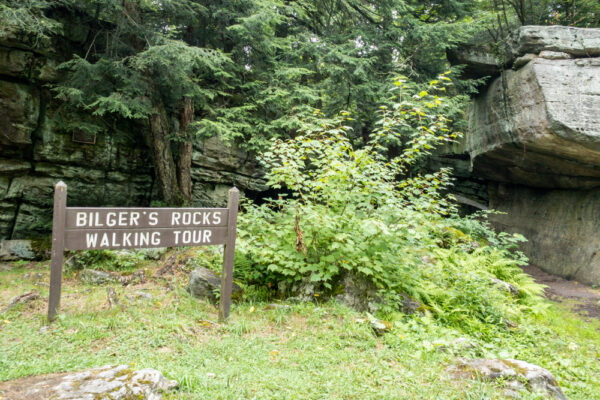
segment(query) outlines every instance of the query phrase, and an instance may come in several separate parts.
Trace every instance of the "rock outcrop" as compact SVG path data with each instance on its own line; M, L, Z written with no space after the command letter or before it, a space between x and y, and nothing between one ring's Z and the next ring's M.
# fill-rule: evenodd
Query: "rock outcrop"
M549 59L538 57L517 71L508 70L491 84L487 90L473 102L470 114L470 134L466 136L465 149L470 155L475 175L489 180L541 188L588 189L600 186L600 84L600 58L563 60Z
M600 241L597 234L600 223L600 78L600 30L554 26L524 26L515 32L501 62L491 63L486 70L479 61L471 71L496 75L473 101L469 116L469 131L462 142L445 156L453 162L459 156L470 160L471 168L470 177L488 185L488 197L490 207L507 213L491 217L500 230L523 233L530 241L523 247L531 261L551 273L593 284L600 284ZM482 45L467 50L467 55L485 51L491 47ZM468 57L453 57L468 62Z
M161 400L163 392L168 391L178 386L177 381L167 380L159 371L152 369L133 370L125 365L119 366L108 366L72 373L66 373L41 376L34 376L17 380L0 383L0 390L5 400L19 400L23 399L38 400L66 399L79 400L127 400L131 399L152 400Z
M58 76L56 68L63 61L61 54L72 54L79 44L82 27L65 26L65 34L60 43L41 50L7 36L0 38L0 239L24 239L48 234L51 226L53 185L61 179L69 186L68 206L148 206L157 196L150 153L140 132L141 127L124 120L95 135L84 134L71 127L83 116L67 115L46 85L55 81ZM221 206L227 203L227 190L234 184L244 191L260 191L267 188L255 163L248 154L235 147L228 147L214 138L195 143L193 154L193 203L199 206Z
M217 294L221 287L221 278L216 275L213 271L203 267L198 267L191 272L189 276L189 282L187 288L192 297L203 299L207 299L215 304L218 301ZM232 298L237 299L242 295L242 288L234 282L232 288Z

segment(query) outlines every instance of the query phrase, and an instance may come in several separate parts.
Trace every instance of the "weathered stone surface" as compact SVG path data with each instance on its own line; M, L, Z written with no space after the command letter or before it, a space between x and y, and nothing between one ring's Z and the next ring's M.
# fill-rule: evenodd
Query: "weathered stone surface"
M0 71L2 75L23 79L29 79L47 82L57 80L56 61L27 50L0 46Z
M545 50L539 53L539 57L546 59L553 60L567 59L571 59L574 57L568 53L552 51Z
M377 336L380 336L391 331L392 327L392 326L390 322L378 319L369 313L367 313L367 317L371 327Z
M212 302L216 302L217 298L215 292L219 291L221 284L221 279L212 271L204 267L200 267L193 270L190 274L187 289L193 297L203 299L208 299ZM241 296L242 289L237 284L233 283L232 292L232 297L235 298Z
M23 84L3 81L0 80L0 145L13 146L22 146L32 144L31 136L37 125L39 113L39 94L37 89Z
M580 57L593 57L600 56L600 29L559 26L523 26L517 29L511 39L511 50L514 56L520 56L527 53L533 53L537 54L543 51L548 51L561 52Z
M0 159L0 175L9 175L22 174L26 173L31 170L32 167L30 162L22 160L8 159Z
M600 29L588 29L554 26L525 26L516 30L504 54L504 72L474 99L469 114L469 130L461 144L438 154L442 166L454 164L455 157L469 156L471 171L460 169L459 179L485 183L489 189L489 207L508 213L490 216L498 230L523 233L529 240L521 246L532 263L551 273L593 284L600 284L600 259L596 254L600 246L597 236L600 211L600 73ZM472 45L484 51L490 47L484 42Z
M31 241L27 240L0 240L0 261L7 261L25 259L29 260L34 258L35 254L32 248Z
M28 78L34 59L34 54L31 52L22 50L3 47L0 47L0 69L3 75L11 76L13 77Z
M491 278L492 283L497 287L502 290L509 293L514 296L519 296L520 294L520 290L514 285L505 281L495 278Z
M487 32L483 32L477 35L467 44L459 48L450 50L447 55L450 62L455 65L464 65L463 75L468 78L479 78L487 76L494 76L499 74L504 67L503 58L495 49L496 46L492 45L494 40Z
M29 204L16 204L14 210L15 216L13 221L11 221L12 231L12 238L19 238L38 237L46 235L51 232L52 220L52 214L50 205L43 207L39 207Z
M0 238L6 238L10 237L14 224L16 216L16 212L17 208L15 204L8 202L0 201Z
M548 370L533 364L528 363L524 361L511 359L502 360L498 359L477 359L462 361L455 367L451 370L458 376L463 377L478 378L486 380L500 381L506 388L505 394L509 397L520 398L519 392L526 390L543 396L548 399L561 400L567 400L553 375Z
M513 64L513 69L519 69L538 57L535 54L529 53L517 58L516 58Z
M490 194L490 207L507 213L491 216L491 220L499 230L522 233L529 240L521 246L532 263L553 274L591 284L600 284L600 217L600 189L585 191L561 190L542 190L518 186L502 185L493 185Z
M134 399L147 400L161 400L163 393L178 386L176 381L166 379L159 371L148 368L140 370L133 370L124 364L120 366L106 366L74 373L67 373L36 376L0 383L0 391L3 395L3 400L55 400L59 399L70 400L130 400Z
M232 184L243 190L259 192L267 189L266 181L263 177L263 171L258 167L258 163L247 153L241 150L235 145L227 145L217 138L211 138L195 145L192 160L193 167L192 176L194 182L192 195L194 203L201 206L225 206L227 201L227 193Z
M72 141L71 133L58 133L59 121L49 115L42 124L33 151L34 160L55 164L80 166L85 168L109 171L138 172L147 171L150 159L143 145L135 141L133 137L128 139L123 137L117 138L108 133L98 134L96 140L96 144L84 144Z
M36 48L29 38L16 31L5 33L0 40L0 239L14 239L48 236L51 226L53 186L60 179L68 184L68 206L149 206L153 200L159 200L152 165L152 158L146 144L143 124L124 120L114 121L114 126L100 122L101 131L97 133L95 144L87 144L74 141L71 125L91 117L70 113L53 97L46 84L57 80L56 66L63 61L60 54L69 54L68 46L86 40L88 31L85 24L68 24L63 27L69 42L56 47L49 40ZM230 146L213 137L194 144L192 171L194 206L216 207L226 205L228 190L235 184L242 192L252 195L267 188L254 157L234 145ZM63 49L60 53L56 52L57 47Z
M118 274L101 271L90 269L85 269L78 273L79 280L86 284L95 285L101 285L113 283L121 283L121 278Z
M341 284L344 292L334 297L337 301L349 307L361 312L365 311L374 312L378 309L378 305L381 301L381 297L377 295L377 289L374 284L362 277L349 273L344 278Z
M503 70L512 65L517 69L524 65L538 54L543 58L559 59L575 57L595 57L600 56L600 29L582 28L559 26L523 26L515 29L508 39L495 44L497 40L485 32L475 36L470 42L459 48L449 51L448 58L451 63L457 65L464 65L464 76L472 78L479 78L487 76L498 76Z
M470 153L474 172L477 177L499 182L507 182L542 188L591 188L600 186L600 115L597 111L600 107L600 59L552 60L537 58L518 71L506 70L505 77L495 80L487 91L475 100L471 109L469 134L465 137L465 150Z

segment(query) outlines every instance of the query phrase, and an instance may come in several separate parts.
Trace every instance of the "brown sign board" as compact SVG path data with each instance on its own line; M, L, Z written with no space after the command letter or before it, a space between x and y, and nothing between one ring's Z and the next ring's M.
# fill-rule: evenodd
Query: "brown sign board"
M75 142L87 144L95 144L96 142L96 134L79 130L72 133L72 141Z
M228 221L228 208L115 208L91 208L69 207L66 210L65 229L117 229L150 228L179 228L210 227L227 227Z
M128 208L66 207L67 186L60 181L55 188L52 245L51 276L48 319L53 320L59 310L63 256L64 250L118 249L217 245L225 244L219 313L220 320L228 319L231 303L231 294L239 193L235 187L229 191L229 203L227 208Z
M177 228L133 229L71 229L65 230L65 248L71 250L112 249L130 249L145 248L213 245L225 244L227 236L227 227L212 228L205 227L203 228Z

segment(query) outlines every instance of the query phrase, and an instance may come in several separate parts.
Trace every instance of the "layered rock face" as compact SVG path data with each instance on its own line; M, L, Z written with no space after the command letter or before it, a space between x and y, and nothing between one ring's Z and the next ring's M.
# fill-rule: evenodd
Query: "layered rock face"
M504 231L524 233L530 241L523 248L533 263L554 274L594 284L600 284L600 36L600 30L553 26L549 27L528 26L520 28L514 35L508 48L509 57L503 62L489 63L486 72L490 73L500 65L505 67L473 101L470 111L470 129L461 146L453 151L470 156L473 177L488 181L490 207L507 213L493 217L493 221ZM461 59L465 60L486 49L473 48ZM479 57L477 67L481 72L483 58ZM471 67L470 74L477 70Z
M139 131L141 127L119 121L119 126L91 138L78 138L78 132L68 131L58 103L46 86L59 78L55 68L61 61L60 53L65 53L64 47L77 47L77 35L74 33L60 45L61 51L44 49L48 53L41 53L16 39L4 37L0 40L0 239L18 239L46 235L51 228L53 189L55 183L62 179L68 186L68 206L147 206L157 198L150 154ZM196 206L220 206L226 203L228 189L234 184L245 191L258 191L266 189L260 172L247 154L236 148L227 147L215 139L195 144L193 155L193 201Z

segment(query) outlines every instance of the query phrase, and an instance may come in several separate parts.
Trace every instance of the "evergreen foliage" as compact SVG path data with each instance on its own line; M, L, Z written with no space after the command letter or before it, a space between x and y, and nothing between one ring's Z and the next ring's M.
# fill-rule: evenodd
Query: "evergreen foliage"
M402 73L408 82L425 83L447 69L446 51L469 39L476 30L497 28L503 31L516 23L567 24L582 26L598 26L598 3L590 0L548 0L541 2L525 0L437 0L425 2L413 0L295 0L166 0L158 2L139 0L57 0L8 0L0 4L0 38L26 38L32 48L44 51L74 27L84 31L85 36L75 47L75 53L61 65L63 80L52 89L65 106L62 110L65 130L79 129L100 134L119 134L114 121L126 119L135 123L152 150L159 189L165 203L181 204L191 202L191 144L199 138L217 136L227 141L236 141L250 151L260 151L275 137L286 138L317 127L319 122L313 111L317 109L330 116L346 111L352 113L352 141L365 143L374 129L377 106L385 97L389 78ZM460 126L462 105L458 96L445 113ZM456 93L470 93L473 83L457 81Z
M595 27L600 26L600 3L595 0L492 0L492 9L508 22L509 16L515 16L521 25L563 25L583 27Z
M366 141L373 128L376 105L385 95L389 78L402 71L411 81L426 81L448 68L444 51L467 37L469 14L476 9L474 0L433 1L424 6L421 2L398 0L374 1L358 0L285 1L271 0L170 0L158 2L109 0L59 1L28 0L24 2L11 1L2 7L2 20L39 40L61 36L61 27L75 25L88 30L73 56L62 65L63 79L53 90L58 99L64 102L65 130L79 129L101 133L114 132L116 119L134 120L153 150L155 169L161 194L167 203L185 203L191 200L190 177L191 143L198 137L218 136L225 140L234 140L251 150L263 150L271 137L289 137L319 124L312 111L319 109L329 116L344 110L352 112L354 139ZM41 19L48 28L32 22Z

